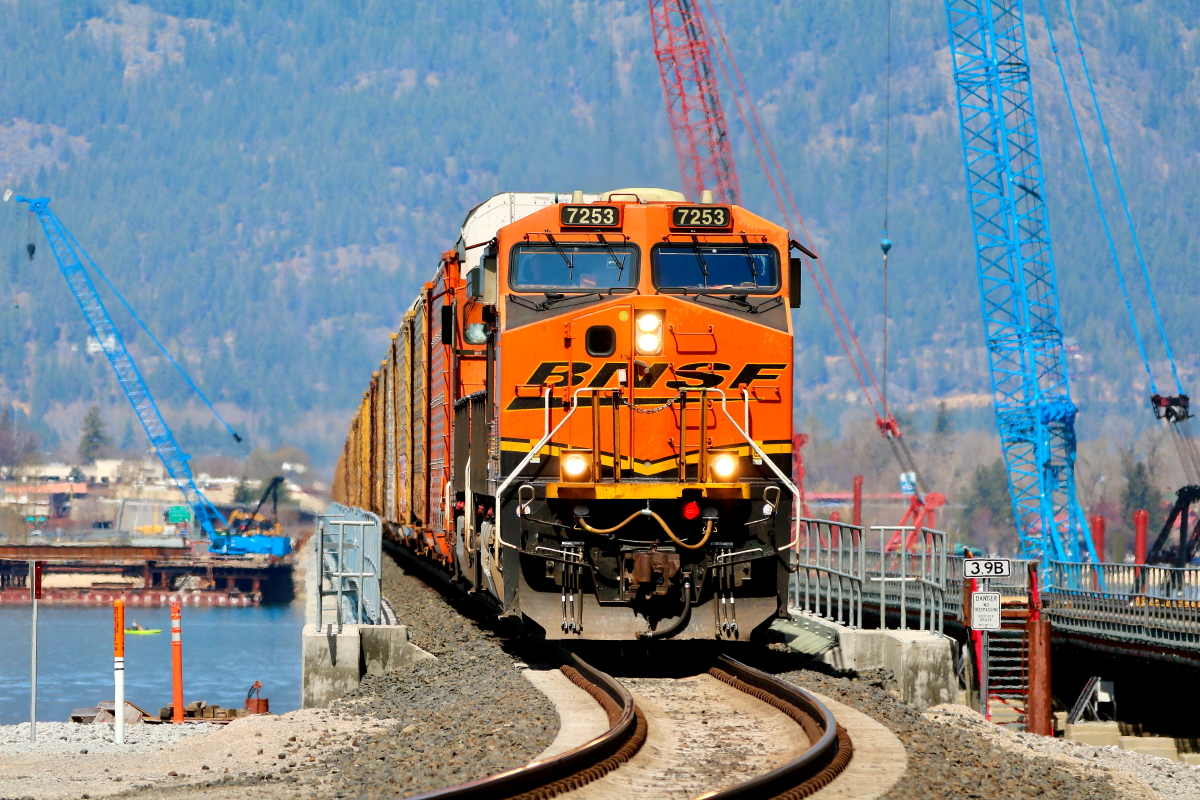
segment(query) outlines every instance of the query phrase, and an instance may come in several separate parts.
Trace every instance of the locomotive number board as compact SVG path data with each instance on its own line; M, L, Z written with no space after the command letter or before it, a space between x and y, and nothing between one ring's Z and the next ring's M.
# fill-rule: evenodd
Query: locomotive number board
M560 215L560 223L562 227L611 228L621 228L621 208L616 205L593 205L562 205Z
M672 209L671 228L729 228L732 224L732 216L731 211L728 207L718 206L678 206Z

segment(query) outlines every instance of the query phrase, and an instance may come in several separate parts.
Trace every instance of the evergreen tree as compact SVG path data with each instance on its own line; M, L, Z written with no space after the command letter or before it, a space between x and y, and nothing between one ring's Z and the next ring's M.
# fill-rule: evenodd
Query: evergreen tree
M967 519L985 526L1011 526L1013 522L1012 506L1008 488L1008 481L1006 468L1002 459L998 459L990 465L978 467L973 475L970 488L965 499L965 514Z
M236 485L234 491L233 501L238 504L251 502L251 492L246 475L244 474Z
M940 400L937 407L936 415L933 427L933 434L939 438L945 438L951 436L955 431L954 420L945 402Z
M78 456L81 464L92 464L110 443L107 433L97 405L93 405L89 410L83 421L81 432L81 437L78 449Z
M1160 510L1164 500L1161 490L1154 484L1152 472L1143 461L1136 461L1126 458L1122 468L1126 483L1121 495L1122 516L1124 520L1132 520L1133 511L1144 509L1150 512L1152 517L1156 517Z

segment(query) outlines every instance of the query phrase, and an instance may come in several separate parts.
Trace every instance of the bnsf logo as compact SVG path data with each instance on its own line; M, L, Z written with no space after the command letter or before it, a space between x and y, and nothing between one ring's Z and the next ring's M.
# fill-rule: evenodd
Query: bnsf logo
M644 390L656 388L662 382L663 388L671 390L713 388L722 386L733 369L729 364L717 362L700 362L685 364L673 371L675 379L661 381L670 364L666 362L657 362L642 370L636 370L633 382L634 388ZM596 365L588 362L541 362L526 382L526 386L577 387L586 384L586 388L604 388L614 381L620 370L629 369L628 361L605 362L589 377ZM788 365L781 363L750 363L743 366L726 385L735 387L779 380L780 372ZM542 408L544 401L540 398L518 398L512 400L505 410L516 410ZM557 406L561 401L554 399L551 404Z
M722 386L733 368L729 364L714 362L699 362L683 365L674 371L676 378L664 382L663 387L676 390L686 388L714 388ZM541 362L527 381L526 385L564 386L568 384L573 387L582 385L596 365L588 362ZM743 366L728 385L736 386L777 380L786 363L751 363ZM635 389L651 389L658 385L669 366L669 362L656 362L636 375L633 383ZM604 362L586 384L586 388L603 388L613 381L620 370L629 368L627 362Z

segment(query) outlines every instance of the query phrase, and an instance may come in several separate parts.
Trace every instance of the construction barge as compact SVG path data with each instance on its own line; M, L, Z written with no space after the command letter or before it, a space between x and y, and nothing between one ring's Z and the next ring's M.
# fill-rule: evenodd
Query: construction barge
M0 605L30 604L28 578L30 561L44 561L41 603L63 605L108 605L120 598L130 607L164 607L177 598L183 605L233 607L290 602L294 594L292 577L295 551L282 556L258 555L225 556L209 553L206 548L84 543L42 543L34 544L0 544Z

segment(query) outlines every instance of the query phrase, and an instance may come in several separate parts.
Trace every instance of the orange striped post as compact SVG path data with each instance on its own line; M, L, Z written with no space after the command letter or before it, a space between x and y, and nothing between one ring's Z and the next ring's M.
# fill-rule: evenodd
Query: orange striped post
M171 602L171 632L173 699L173 723L180 724L184 723L183 690L183 670L182 659L180 602L174 598Z
M114 682L115 686L114 725L115 743L124 744L124 722L125 718L124 709L125 704L124 693L124 601L116 598L113 603L114 619Z

